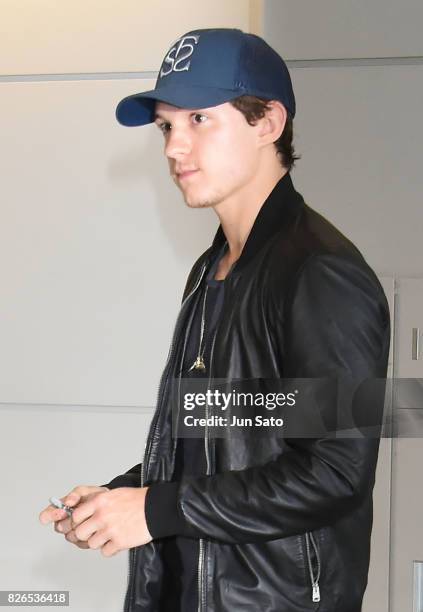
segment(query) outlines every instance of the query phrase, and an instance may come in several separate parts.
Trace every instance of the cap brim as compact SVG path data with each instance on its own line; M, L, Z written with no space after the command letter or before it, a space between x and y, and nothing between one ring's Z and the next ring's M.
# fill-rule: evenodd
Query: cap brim
M206 108L218 105L242 95L242 92L233 90L212 88L198 87L190 86L192 87L174 88L163 88L135 94L126 97L120 101L116 108L116 117L118 122L125 126L139 126L148 124L154 122L155 118L155 104L157 100L181 108Z

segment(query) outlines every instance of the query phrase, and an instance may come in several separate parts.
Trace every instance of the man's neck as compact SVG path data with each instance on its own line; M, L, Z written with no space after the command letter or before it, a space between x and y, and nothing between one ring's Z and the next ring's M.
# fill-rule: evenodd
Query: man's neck
M266 175L265 179L261 176L247 185L243 193L238 192L235 198L228 199L214 207L214 209L219 218L224 233L228 243L228 251L222 263L222 270L228 270L239 257L246 242L249 234L260 209L280 179L287 173L286 169L281 166L274 173Z

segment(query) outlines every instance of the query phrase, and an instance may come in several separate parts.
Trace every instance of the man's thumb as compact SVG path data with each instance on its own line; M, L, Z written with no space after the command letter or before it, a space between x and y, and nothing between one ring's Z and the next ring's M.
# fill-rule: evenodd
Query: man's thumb
M79 503L81 497L82 496L75 493L71 493L64 498L63 503L68 506L72 507Z

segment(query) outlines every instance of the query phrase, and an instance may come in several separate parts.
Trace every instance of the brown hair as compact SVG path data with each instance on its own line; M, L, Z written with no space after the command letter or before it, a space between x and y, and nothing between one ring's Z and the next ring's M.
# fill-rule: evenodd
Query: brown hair
M264 116L266 111L270 109L269 101L258 97L248 95L244 95L231 100L229 102L244 115L249 125L255 125L256 121ZM294 147L292 143L293 139L293 120L289 112L283 132L280 137L274 142L277 152L280 156L281 165L289 171L294 165L296 160L302 157L295 155Z

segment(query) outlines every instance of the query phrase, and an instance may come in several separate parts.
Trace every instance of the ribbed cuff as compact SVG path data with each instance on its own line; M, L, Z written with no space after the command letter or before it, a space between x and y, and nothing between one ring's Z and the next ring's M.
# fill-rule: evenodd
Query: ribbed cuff
M153 539L175 535L193 535L183 516L178 512L177 505L177 499L179 486L180 482L168 482L164 483L157 483L149 486L146 496L145 503L145 516L148 529Z

